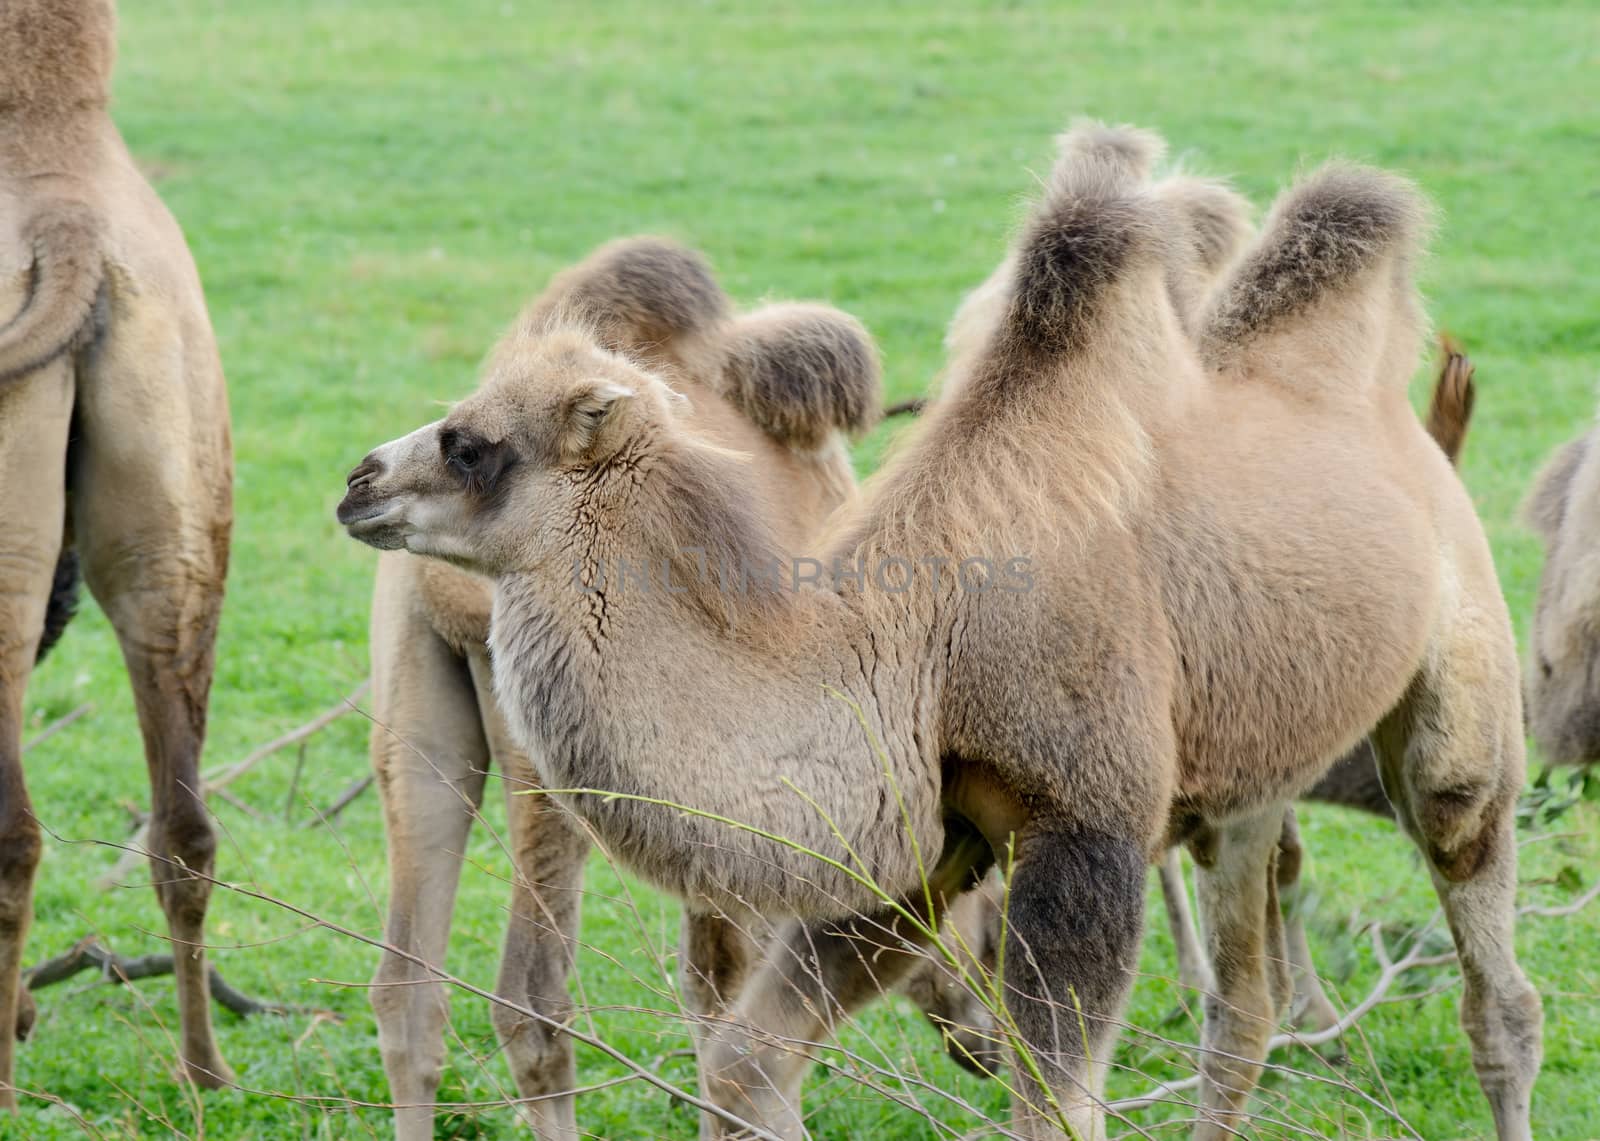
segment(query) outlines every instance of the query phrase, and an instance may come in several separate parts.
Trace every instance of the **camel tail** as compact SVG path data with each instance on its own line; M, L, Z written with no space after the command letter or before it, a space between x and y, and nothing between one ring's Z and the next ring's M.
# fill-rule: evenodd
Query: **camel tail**
M104 274L103 238L99 216L81 203L55 203L35 216L25 232L32 248L31 288L22 310L0 329L0 383L11 381L49 363L75 347L89 325Z
M734 321L728 336L722 390L757 425L782 443L801 450L819 447L834 433L858 434L877 422L881 412L881 383L879 361L873 340L859 321L832 307L809 303L780 303L763 307Z
M1440 343L1442 358L1426 421L1427 431L1444 452L1453 465L1458 464L1475 402L1474 365L1449 335L1441 335Z
M522 313L522 330L536 334L570 322L592 328L608 349L648 353L678 338L711 330L728 317L729 302L702 255L666 238L641 236L620 239L604 244L578 264L558 274Z
M43 634L35 656L36 664L44 659L49 650L58 642L78 608L81 580L80 563L75 550L64 546L58 559L47 604Z
M1213 364L1237 355L1271 333L1286 332L1308 339L1373 341L1373 330L1360 328L1351 312L1329 312L1321 303L1365 289L1410 287L1410 269L1430 226L1430 208L1414 185L1395 174L1353 164L1334 163L1324 166L1279 197L1256 242L1226 284L1202 331L1202 348Z
M1033 211L1016 246L1010 301L994 346L1055 356L1081 349L1096 331L1115 286L1151 256L1164 258L1171 231L1142 184L1165 147L1157 135L1140 129L1079 124L1061 138L1060 155L1049 177L1045 195Z

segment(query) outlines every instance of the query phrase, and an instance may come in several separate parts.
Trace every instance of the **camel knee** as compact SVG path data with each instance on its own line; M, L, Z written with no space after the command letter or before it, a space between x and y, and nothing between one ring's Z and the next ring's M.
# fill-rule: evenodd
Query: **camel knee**
M447 1014L447 998L443 986L408 961L386 954L367 996L378 1028L380 1050L395 1096L403 1101L432 1096L443 1077L444 1047L441 1031Z
M492 1011L491 1020L498 1040L504 1049L518 1089L525 1097L572 1089L575 1084L574 1050L571 1038L565 1031L571 1016L570 1003L567 1009L538 1011L545 1018L533 1018L496 1002Z
M1505 846L1512 842L1507 823L1514 795L1496 775L1479 780L1468 780L1439 787L1415 789L1410 797L1412 812L1420 840L1432 864L1445 879L1456 882L1472 879L1504 853Z

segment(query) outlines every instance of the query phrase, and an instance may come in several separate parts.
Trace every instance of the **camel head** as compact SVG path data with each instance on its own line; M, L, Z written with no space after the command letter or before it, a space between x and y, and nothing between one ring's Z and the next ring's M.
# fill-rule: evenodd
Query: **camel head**
M1545 758L1552 763L1584 765L1600 762L1600 452L1591 433L1560 448L1538 477L1524 510L1526 521L1540 536L1546 551L1531 639L1532 649L1525 690L1529 727Z
M442 419L372 450L350 474L336 515L352 537L380 549L404 549L493 575L570 559L573 521L592 514L612 497L608 491L631 482L652 441L670 430L684 400L662 380L621 355L602 349L587 330L565 329L537 336L514 331L492 354L482 386Z

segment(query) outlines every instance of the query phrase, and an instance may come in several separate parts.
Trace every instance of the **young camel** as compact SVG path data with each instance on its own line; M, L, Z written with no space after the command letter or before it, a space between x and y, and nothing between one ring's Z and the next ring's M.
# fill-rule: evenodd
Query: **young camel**
M1374 170L1333 165L1288 192L1191 337L1166 286L1173 265L1194 253L1142 176L1160 148L1145 133L1084 127L1074 132L1020 241L1004 320L914 441L831 530L829 582L785 590L782 549L748 490L748 464L686 433L664 382L574 328L506 343L477 392L442 420L374 450L352 473L337 515L358 540L455 562L496 578L491 640L497 703L552 788L622 857L668 891L795 916L785 952L770 954L705 1058L703 1080L721 1106L784 1137L804 1134L797 1094L810 1058L795 1047L827 1031L828 998L860 1001L910 963L891 949L930 930L883 903L886 895L926 914L1000 858L1011 865L1004 988L1026 1050L1013 1119L1024 1134L1101 1133L1098 1099L1115 1026L1136 967L1146 865L1177 839L1196 852L1218 994L1206 1011L1201 1138L1235 1129L1289 985L1268 951L1277 920L1272 866L1285 806L1370 729L1400 818L1427 856L1464 963L1463 1017L1501 1138L1527 1138L1541 1014L1511 948L1515 860L1511 813L1523 771L1515 648L1488 549L1468 498L1404 399L1421 323L1410 274L1425 211L1409 185ZM616 590L619 561L665 568L679 593Z
M375 688L371 753L385 809L391 884L384 954L371 992L400 1141L432 1137L433 1105L444 1061L445 987L416 960L442 966L467 835L482 799L490 759L501 765L516 874L497 992L558 1022L571 1015L567 987L589 838L572 815L544 797L513 794L538 788L534 766L509 737L493 699L487 648L493 583L466 570L389 551L380 556L373 606L371 648ZM689 401L686 425L710 443L748 455L775 531L796 548L817 532L825 516L855 491L843 436L870 426L878 407L877 355L865 331L847 315L821 306L771 305L737 318L701 256L664 239L634 238L608 244L559 277L522 313L513 336L535 336L555 319L588 321L603 345L669 377L674 390ZM572 1040L498 1006L492 1015L523 1100L523 1113L539 1137L576 1138ZM688 910L684 918L682 967L686 1002L694 1015L709 1016L735 995L760 949L752 933L766 928L755 916ZM901 987L950 1038L952 1053L967 1065L982 1041L963 1029L976 1020L975 1002L927 961ZM984 936L983 913L974 899L962 937L972 945Z
M175 951L183 1078L210 1088L233 1080L213 1038L203 929L216 841L202 800L199 767L232 518L229 420L223 376L195 267L178 226L137 169L106 110L114 52L114 11L108 0L5 0L0 12L0 347L0 785L0 1027L0 1106L15 1106L11 1025L26 1034L26 1005L19 1023L19 965L31 914L32 883L42 836L23 782L20 742L24 690L32 668L71 616L78 565L118 636L132 683L153 790L149 842L155 885Z

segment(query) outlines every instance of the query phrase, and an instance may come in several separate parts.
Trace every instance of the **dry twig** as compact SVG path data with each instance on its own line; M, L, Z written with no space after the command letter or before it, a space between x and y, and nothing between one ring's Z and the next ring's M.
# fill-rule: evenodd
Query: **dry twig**
M309 829L330 823L347 807L374 783L374 775L369 773L349 785L332 804L325 809L319 810L313 818L302 825L302 829Z
M90 937L81 940L69 951L24 970L23 977L28 990L33 991L65 981L87 970L99 970L105 982L115 985L173 973L173 955L169 953L129 957L119 956ZM294 1008L251 998L225 981L215 967L210 967L208 977L211 996L218 1004L243 1017L258 1014L297 1014Z
M94 707L92 701L81 705L48 725L38 734L22 745L22 753L26 753L93 711Z
M225 787L249 771L270 755L303 741L356 707L354 703L370 689L370 679L366 679L337 704L303 725L280 736L254 750L242 760L206 775L206 790L213 792Z

